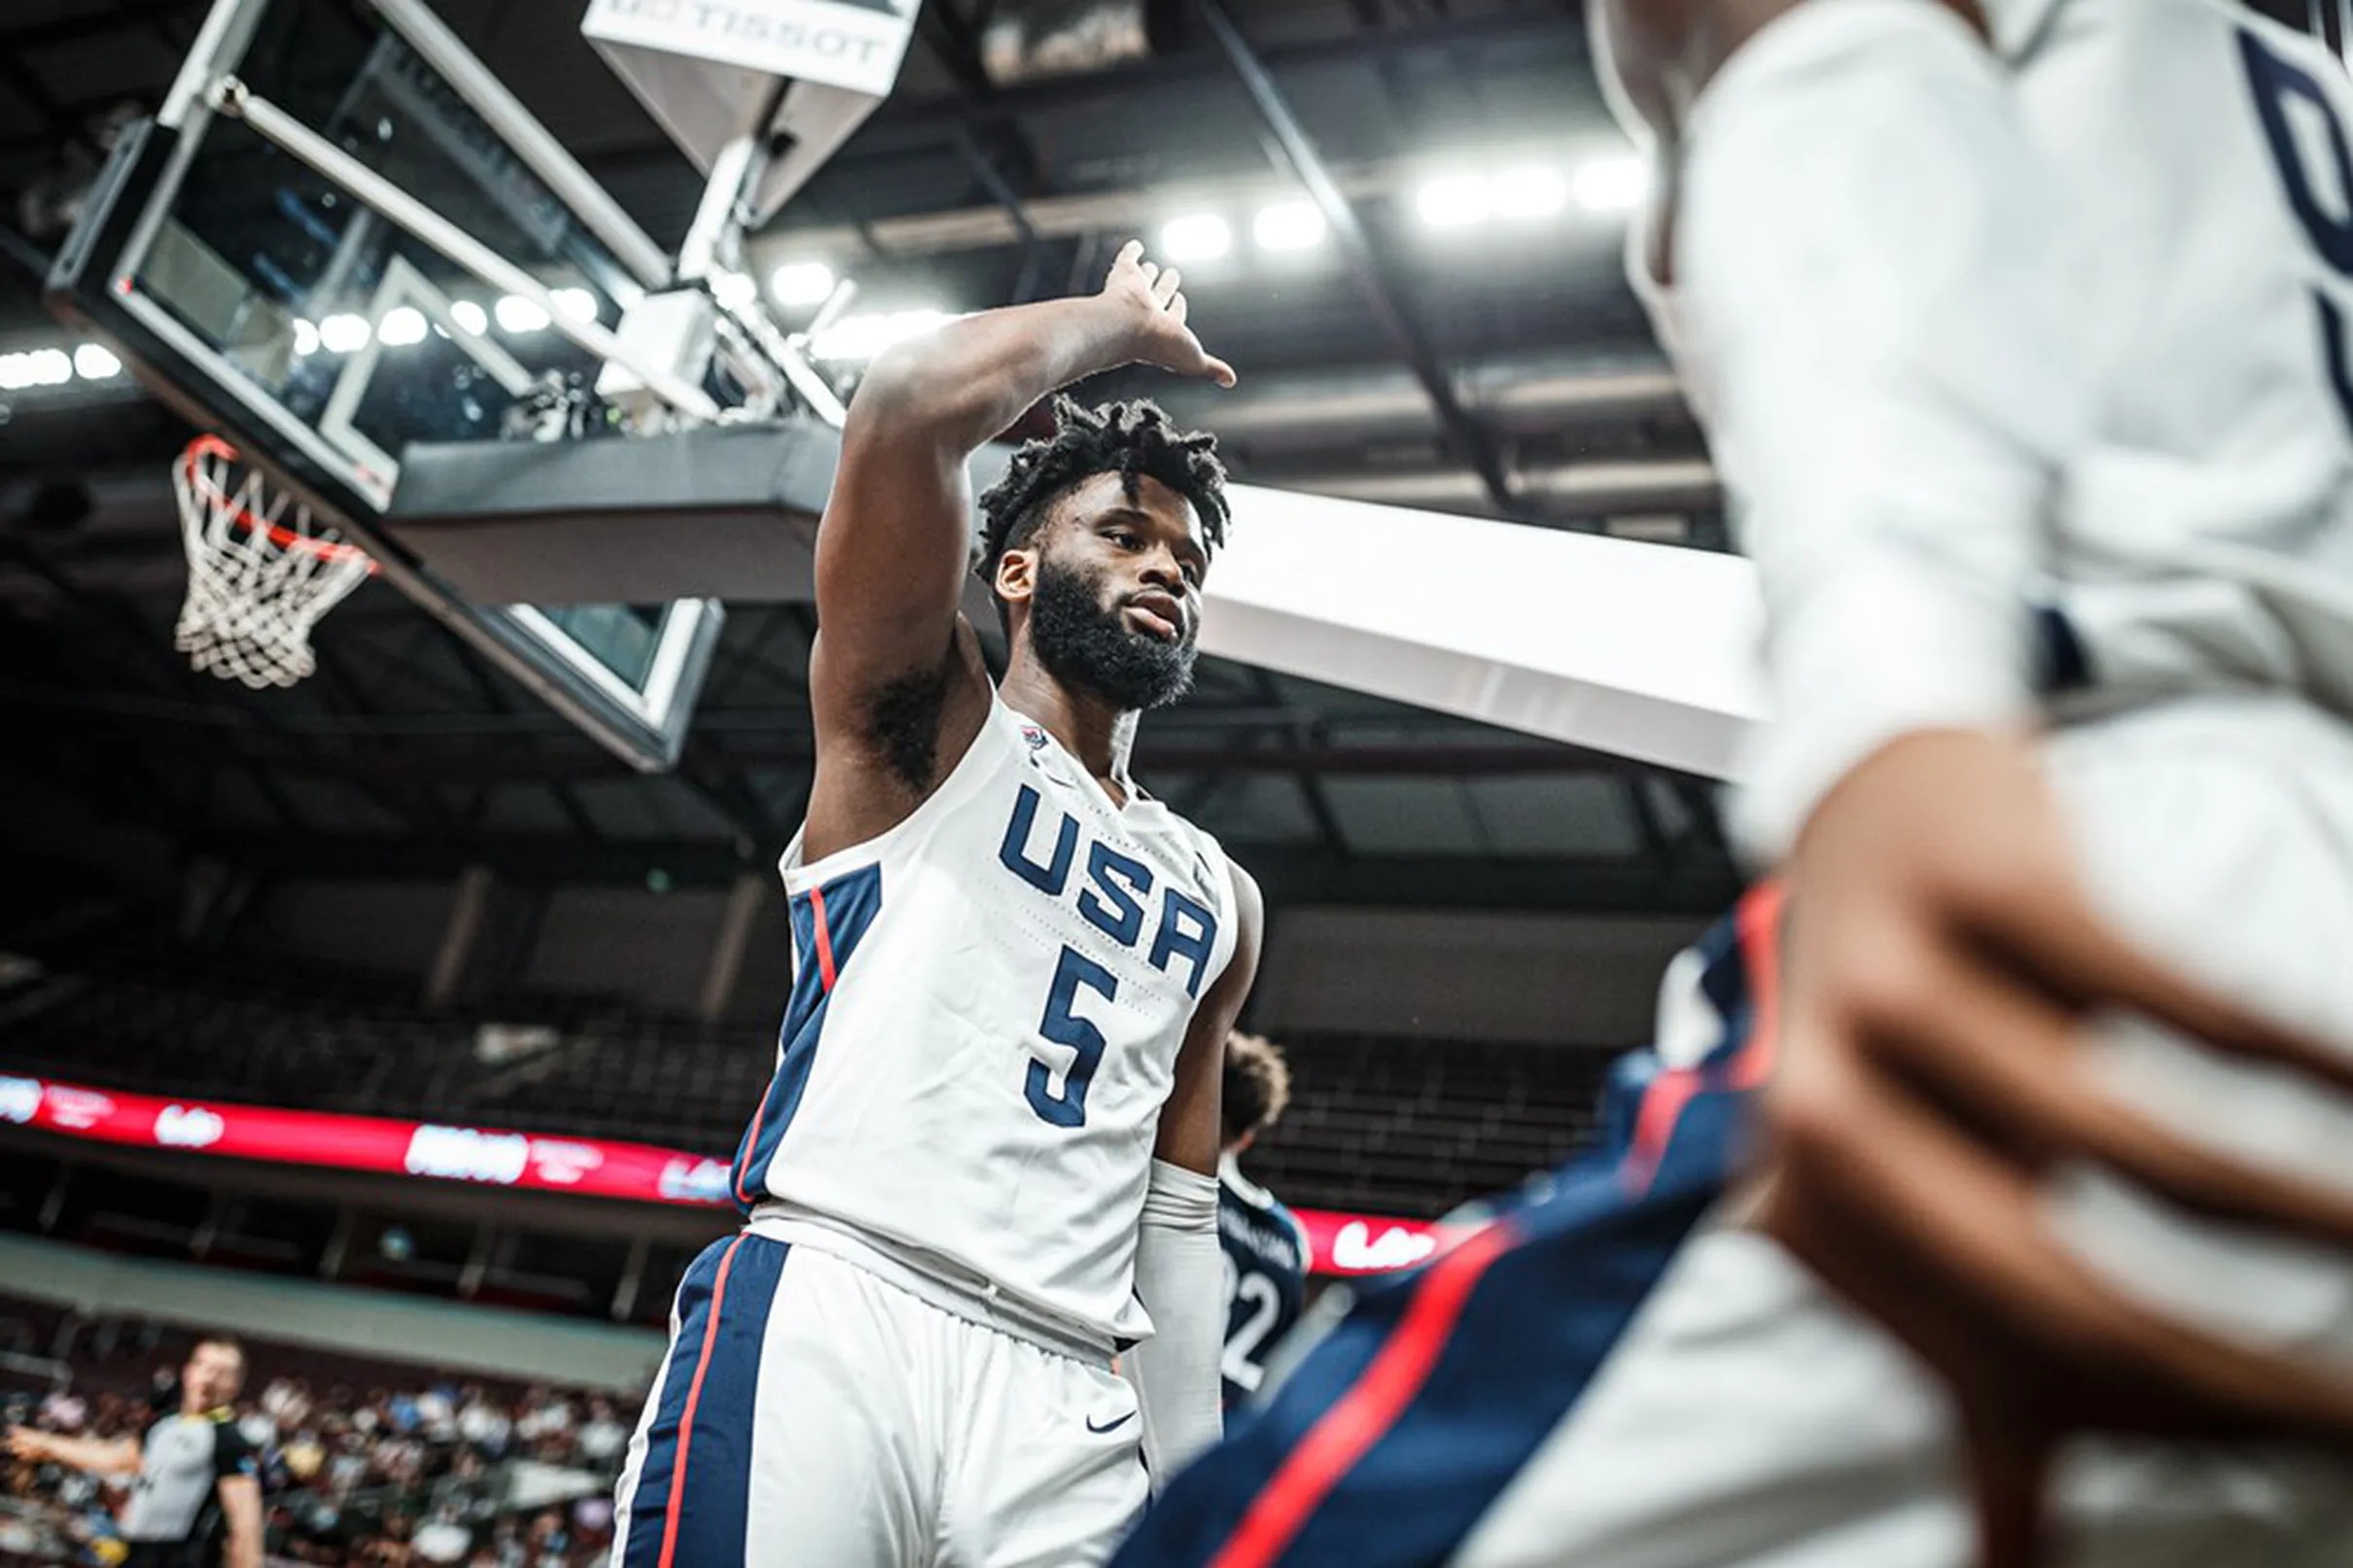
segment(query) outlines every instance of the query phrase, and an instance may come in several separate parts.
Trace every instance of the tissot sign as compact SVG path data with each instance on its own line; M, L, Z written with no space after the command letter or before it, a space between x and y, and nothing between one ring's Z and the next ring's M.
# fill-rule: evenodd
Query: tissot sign
M919 0L592 0L581 30L591 40L659 51L790 79L817 82L877 96L889 93L908 44Z

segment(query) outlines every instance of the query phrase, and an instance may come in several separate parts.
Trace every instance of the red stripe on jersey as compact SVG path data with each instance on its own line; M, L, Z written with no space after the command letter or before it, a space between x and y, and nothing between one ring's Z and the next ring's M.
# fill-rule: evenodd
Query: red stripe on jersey
M1278 1559L1339 1481L1394 1424L1422 1386L1449 1342L1474 1284L1512 1241L1512 1227L1506 1220L1474 1234L1431 1265L1393 1333L1353 1386L1317 1419L1260 1492L1210 1568L1259 1568Z
M816 950L822 987L828 994L834 987L837 973L822 888L812 887L810 893Z
M713 1354L731 1264L745 1237L740 1233L728 1247L716 1273L701 1347L683 1411L679 1435L677 1458L671 1479L657 1568L672 1568L684 1498L694 1419L705 1376Z
M1729 1086L1742 1091L1759 1087L1768 1075L1776 1053L1780 1006L1780 925L1786 903L1786 885L1769 881L1751 889L1737 905L1736 927L1750 996L1749 1032L1726 1068ZM1661 1072L1644 1093L1632 1144L1621 1170L1628 1188L1636 1195L1648 1191L1686 1106L1706 1086L1706 1068L1675 1068Z
M1702 1088L1702 1074L1699 1068L1677 1068L1661 1071L1644 1092L1633 1142L1622 1168L1628 1190L1639 1195L1649 1189L1685 1107Z
M1787 898L1786 885L1769 881L1752 889L1741 901L1738 914L1738 930L1746 964L1753 1008L1750 1036L1739 1055L1733 1075L1735 1086L1745 1089L1761 1084L1771 1069L1777 1051L1780 1017L1781 969L1780 933Z

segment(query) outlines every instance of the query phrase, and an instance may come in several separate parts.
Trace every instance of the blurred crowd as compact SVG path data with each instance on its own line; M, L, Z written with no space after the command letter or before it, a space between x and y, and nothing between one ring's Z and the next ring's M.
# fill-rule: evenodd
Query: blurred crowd
M467 1568L579 1568L604 1560L611 1543L611 1491L631 1434L634 1402L547 1386L507 1387L378 1365L365 1382L270 1374L270 1349L258 1345L245 1393L236 1405L236 1425L262 1457L268 1561L391 1567L446 1564ZM0 1561L63 1561L109 1567L123 1555L112 1530L115 1485L65 1467L0 1457ZM77 1357L75 1381L65 1387L10 1395L8 1415L41 1429L73 1436L134 1437L178 1398L171 1372L158 1372L142 1386L85 1375ZM151 1335L153 1365L177 1366L176 1358Z

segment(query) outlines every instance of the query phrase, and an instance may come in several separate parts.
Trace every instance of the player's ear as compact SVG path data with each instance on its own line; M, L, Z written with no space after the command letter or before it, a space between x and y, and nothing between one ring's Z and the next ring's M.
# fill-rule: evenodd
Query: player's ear
M1037 551L1033 547L1006 550L999 559L992 584L999 598L1008 603L1027 602L1035 592L1037 564Z

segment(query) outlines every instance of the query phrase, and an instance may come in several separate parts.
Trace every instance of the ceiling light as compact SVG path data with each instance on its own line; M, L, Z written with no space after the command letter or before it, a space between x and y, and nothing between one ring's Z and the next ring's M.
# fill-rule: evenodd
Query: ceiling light
M111 378L121 373L123 367L121 360L105 346L95 343L83 343L73 353L73 365L77 373L87 380L102 380Z
M721 307L731 310L740 309L751 304L756 297L757 286L748 274L722 270L713 275L711 285L713 296Z
M1647 161L1635 153L1594 157L1581 164L1571 177L1570 189L1577 205L1591 212L1622 212L1639 206L1649 192L1651 170Z
M1252 228L1254 242L1262 250L1273 252L1293 252L1315 248L1326 237L1328 226L1323 214L1312 200L1298 198L1280 201L1264 206L1254 217Z
M577 320L594 322L598 317L597 301L593 294L584 288L568 287L551 290L551 297L559 310Z
M0 355L0 390L13 391L28 388L59 385L71 380L74 373L73 359L62 350L53 347Z
M336 313L324 318L318 328L321 344L330 352L340 354L354 353L369 343L371 333L367 319L353 313Z
M545 329L549 323L548 315L537 302L519 296L509 295L500 296L495 306L495 314L499 327L507 332L520 334L535 332Z
M1570 194L1569 181L1559 169L1545 165L1528 165L1505 170L1489 182L1489 192L1493 211L1499 216L1511 219L1540 219L1556 216L1566 208Z
M804 260L782 263L771 274L770 287L779 303L789 307L809 307L824 303L833 294L837 280L833 269L823 261Z
M1166 262L1186 263L1212 261L1229 254L1233 244L1232 228L1225 219L1214 214L1191 214L1169 221L1160 231L1159 256Z
M316 325L305 319L296 319L293 324L294 353L298 358L316 353L320 346L320 334Z
M934 330L955 318L945 312L929 307L889 313L868 313L847 316L814 336L809 346L816 359L840 362L869 361L891 346Z
M1435 228L1460 228L1477 225L1492 216L1493 202L1489 180L1482 176L1465 172L1434 176L1423 183L1416 195L1416 209L1423 224Z
M423 313L412 306L404 305L388 310L376 327L377 341L388 347L405 347L421 342L427 333L427 323Z
M455 323L469 332L479 334L488 330L488 315L478 302L469 299L457 299L449 305L449 315Z

